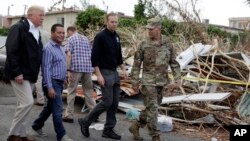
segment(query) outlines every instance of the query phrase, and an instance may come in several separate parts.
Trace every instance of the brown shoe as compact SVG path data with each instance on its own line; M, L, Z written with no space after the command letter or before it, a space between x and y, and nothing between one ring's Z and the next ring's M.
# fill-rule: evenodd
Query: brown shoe
M129 128L130 133L133 134L134 140L141 141L144 139L140 136L139 131L140 126L138 122L137 121L133 123Z
M21 137L21 141L35 141L35 140L28 137Z
M22 140L19 136L11 135L10 135L7 140L8 141L22 141Z
M152 137L152 141L161 141L160 138L160 137L161 136L157 135Z
M33 104L39 106L45 106L43 105L45 104L41 103L36 102L36 103Z
M66 122L70 123L74 123L74 119L66 117L63 117L63 121Z

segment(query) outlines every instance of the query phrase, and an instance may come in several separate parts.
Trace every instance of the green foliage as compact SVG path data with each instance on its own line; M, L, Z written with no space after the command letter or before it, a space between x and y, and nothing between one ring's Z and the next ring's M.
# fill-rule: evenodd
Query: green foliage
M212 36L218 36L222 38L230 37L230 33L229 33L226 31L221 30L220 28L210 25L209 25L207 29L208 34Z
M119 26L122 27L135 27L136 23L134 19L120 18L119 19Z
M8 32L9 32L9 28L2 27L4 28L0 28L0 35L3 36L7 36Z
M142 1L144 0L138 0L138 4L134 6L134 16L135 20L139 21L143 19L145 19L146 15L145 17L145 2Z
M88 8L84 11L78 14L77 18L76 25L82 29L82 30L86 30L87 29L91 27L89 26L94 27L99 26L99 27L103 26L104 20L105 11L99 9L94 7L90 7Z
M156 0L145 0L145 4L146 14L147 17L154 17L161 14L160 13L160 12L154 4L154 1Z
M240 42L244 44L247 43L250 36L250 35L249 31L244 31L246 32L240 33L239 32Z
M238 44L236 43L246 44L247 43L250 36L249 32L245 32L247 31L241 33L235 34L230 34L230 36L228 38L230 39L231 43L232 46L236 46Z
M164 34L168 36L169 35L171 35L175 33L177 27L177 23L175 21L167 19L164 19L162 22L162 34Z
M145 25L146 23L146 19L145 18L141 19L138 21L136 19L132 18L131 19L125 18L119 18L119 27L131 27L135 28L137 24L138 26L138 24L141 25Z
M236 46L238 42L239 44L239 41L242 45L243 44L247 43L250 35L250 33L247 31L239 33L230 33L226 31L224 31L218 28L219 27L211 26L212 25L208 26L207 31L210 36L217 36L223 39L226 38L228 38L229 39L232 46Z

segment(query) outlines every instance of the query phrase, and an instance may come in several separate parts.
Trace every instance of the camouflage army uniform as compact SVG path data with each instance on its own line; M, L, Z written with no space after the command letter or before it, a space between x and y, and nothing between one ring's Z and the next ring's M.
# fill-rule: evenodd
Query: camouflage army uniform
M132 70L132 74L133 86L138 86L139 82L140 67L143 61L143 71L141 80L141 92L143 96L144 104L146 108L141 113L139 117L138 123L142 128L147 124L149 130L149 134L152 136L159 135L156 129L157 120L158 112L158 106L161 102L162 95L161 95L163 87L168 84L169 80L168 73L168 66L170 66L176 79L180 79L180 67L178 63L175 59L176 58L174 50L172 45L169 41L165 35L161 35L161 42L157 44L155 42L148 38L141 43L136 53L134 58L134 62Z

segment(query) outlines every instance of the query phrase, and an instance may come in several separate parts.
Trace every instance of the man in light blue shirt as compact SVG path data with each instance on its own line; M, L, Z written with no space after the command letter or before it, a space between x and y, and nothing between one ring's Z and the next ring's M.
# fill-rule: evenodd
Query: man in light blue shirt
M42 71L43 83L43 87L44 93L46 97L46 102L44 107L39 116L33 123L32 127L35 132L40 136L46 136L42 129L44 125L45 122L51 114L53 114L53 118L54 128L57 135L57 140L60 141L74 141L66 135L66 132L62 122L63 104L62 98L61 95L62 94L64 81L66 80L66 56L65 51L62 47L62 45L61 45L64 40L65 34L63 25L59 24L54 24L51 29L51 39L47 44L43 50Z

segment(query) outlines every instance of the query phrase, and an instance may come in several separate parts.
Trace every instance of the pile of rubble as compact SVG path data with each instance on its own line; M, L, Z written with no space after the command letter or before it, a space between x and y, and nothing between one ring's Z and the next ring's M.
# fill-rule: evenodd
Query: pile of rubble
M211 124L215 124L219 126L226 125L234 125L249 124L249 110L250 99L248 94L250 59L247 55L239 52L225 53L221 51L214 45L205 45L198 43L199 44L194 44L178 55L176 59L180 64L183 75L182 79L183 85L179 88L166 86L164 90L162 103L160 106L160 113L169 116L174 120L191 124L197 124L202 123ZM132 88L132 85L129 78L128 80L121 80L121 91L122 96L119 105L119 109L125 112L129 111L131 109L135 109L139 111L143 108L143 103L139 93L138 95ZM129 57L125 62L128 74L130 74L133 62L133 57ZM92 80L94 81L96 94L99 96L98 100L101 96L100 87L96 81L95 75ZM171 70L170 75L171 77Z
M194 123L200 122L201 123L212 123L220 125L248 124L249 112L248 107L250 100L248 95L248 91L250 66L250 58L245 54L237 52L225 53L218 49L216 45L211 45L193 44L186 50L177 56L177 61L180 63L182 71L185 74L183 78L183 84L182 88L166 89L165 96L162 103L173 110L180 108L183 112L178 116L183 118L179 121Z

